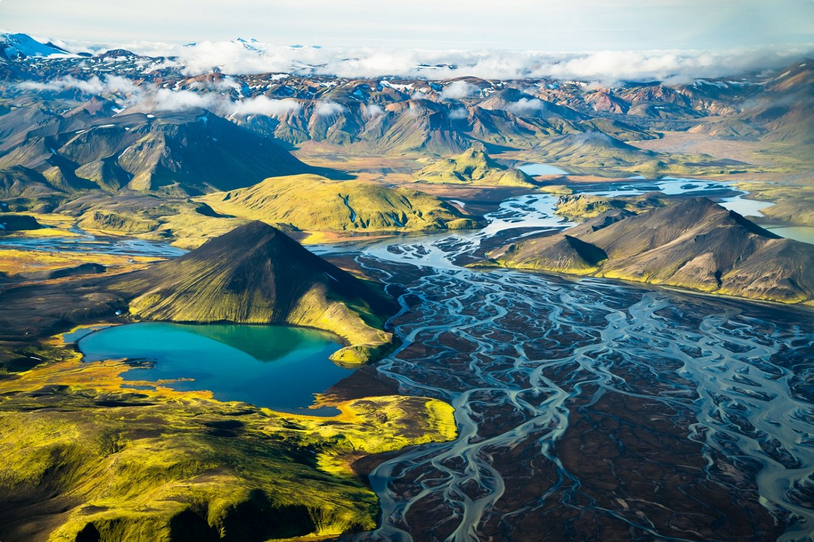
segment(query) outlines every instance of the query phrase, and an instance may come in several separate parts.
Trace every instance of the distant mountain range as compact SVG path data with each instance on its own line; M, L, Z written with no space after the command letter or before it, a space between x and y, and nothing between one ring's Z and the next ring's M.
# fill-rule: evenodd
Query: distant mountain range
M96 99L63 115L49 118L18 107L0 118L0 127L6 127L7 136L0 145L8 150L0 158L0 169L10 178L23 178L25 183L0 185L0 196L7 198L25 197L34 190L41 192L51 190L63 193L92 189L114 192L125 188L137 191L156 191L192 195L214 190L225 190L253 184L269 176L314 171L273 141L202 110L156 115L135 114L107 116L110 103ZM26 121L38 124L36 128L26 130Z
M0 67L0 95L12 101L5 108L34 107L44 111L30 114L31 120L44 114L61 123L66 112L98 95L97 103L107 104L98 111L111 115L118 106L120 115L144 110L139 101L154 99L158 90L181 92L212 98L209 110L260 134L294 146L310 141L350 147L362 153L419 152L446 156L461 152L478 142L492 149L529 149L552 138L598 132L623 141L657 138L661 129L716 133L720 136L806 143L813 143L811 99L814 82L814 62L805 60L779 72L746 75L737 79L699 80L691 84L667 85L657 82L628 82L614 88L596 88L585 83L535 79L519 81L486 80L468 77L450 81L386 77L363 79L321 76L304 77L288 74L210 74L192 77L165 63L165 59L140 56L125 50L112 50L92 55L65 55L60 49L17 35L5 36L5 51L17 51ZM22 56L23 49L35 56ZM178 102L171 107L186 107Z
M8 59L23 59L31 57L44 57L63 56L70 55L69 52L51 43L42 43L25 34L19 33L0 33L0 54Z
M492 156L556 164L573 173L610 176L706 175L760 170L761 166L699 154L673 154L640 148L635 142L660 138L666 130L712 134L716 138L748 139L804 156L814 144L814 62L806 60L780 71L674 85L652 82L631 82L607 89L581 82L534 79L519 81L460 78L452 81L381 77L361 79L284 74L225 74L218 71L192 77L164 58L141 56L120 48L97 53L72 54L21 34L0 35L0 199L12 210L63 210L74 213L89 228L174 239L196 233L188 221L180 225L176 215L200 218L200 208L213 219L212 211L186 200L201 198L230 216L232 226L255 217L286 228L308 229L318 226L331 231L409 231L420 228L462 227L473 222L455 208L422 194L350 181L333 187L328 179L350 179L355 175L311 166L303 162L327 156L321 163L341 163L345 157L406 157L396 181L489 186L537 187L538 183ZM315 198L292 197L306 185L322 196ZM161 214L155 201L144 199L145 195L173 201ZM269 181L265 179L300 175L308 182ZM184 246L198 246L204 233L184 240ZM221 222L211 232L223 232Z

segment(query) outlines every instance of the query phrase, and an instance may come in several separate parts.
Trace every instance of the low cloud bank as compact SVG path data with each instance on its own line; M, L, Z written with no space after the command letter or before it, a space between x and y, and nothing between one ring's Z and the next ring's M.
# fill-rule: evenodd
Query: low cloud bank
M116 94L117 102L124 108L142 112L157 111L181 111L193 109L206 109L223 116L264 115L278 117L301 109L300 103L291 99L271 99L265 96L236 99L227 91L235 87L227 81L215 84L201 92L186 90L172 90L148 84L137 86L132 81L118 76L94 77L87 80L83 80L68 76L43 83L39 82L23 82L18 85L21 89L28 90L58 92L75 90L88 95ZM332 102L321 105L341 107Z
M166 57L165 64L179 68L189 75L207 74L215 68L230 74L251 74L281 72L303 75L333 75L352 78L391 76L417 77L441 80L467 76L494 79L550 78L565 80L597 81L607 84L628 81L651 81L685 82L696 79L734 76L753 71L784 66L814 51L814 44L796 49L761 49L721 51L609 51L570 53L554 53L527 51L404 50L371 48L351 48L291 47L235 40L219 42L208 41L182 46L157 43L116 44L144 55ZM459 99L473 90L462 84L450 90L449 99ZM91 47L87 44L60 42L74 51L102 49L98 46Z

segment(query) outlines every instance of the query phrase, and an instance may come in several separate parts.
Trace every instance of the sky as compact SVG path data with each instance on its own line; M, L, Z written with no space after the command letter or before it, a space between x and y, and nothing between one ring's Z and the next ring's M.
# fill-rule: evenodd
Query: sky
M375 0L0 0L0 25L2 29L58 39L107 42L157 41L178 44L191 42L228 40L243 36L276 45L317 45L337 47L386 47L390 48L523 50L558 52L591 51L698 50L725 50L764 47L779 48L797 47L814 42L814 0L411 0L407 2Z

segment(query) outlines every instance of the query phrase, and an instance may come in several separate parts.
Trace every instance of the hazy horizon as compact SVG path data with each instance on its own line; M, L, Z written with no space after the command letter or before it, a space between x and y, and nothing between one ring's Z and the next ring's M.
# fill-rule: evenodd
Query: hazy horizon
M57 0L3 0L0 4L0 28L58 39L113 43L139 41L154 41L178 44L201 41L220 41L239 37L252 38L274 45L319 45L333 47L383 47L390 48L522 50L558 52L593 51L708 50L716 51L756 47L785 48L810 44L814 41L814 3L810 0L781 0L770 4L757 0L658 0L582 1L551 0L544 5L527 0L509 0L498 7L485 0L437 2L418 0L404 6L349 0L340 4L323 0L247 0L228 4L215 0L178 0L171 3L147 0L136 3L119 0L84 2L81 10L75 4Z

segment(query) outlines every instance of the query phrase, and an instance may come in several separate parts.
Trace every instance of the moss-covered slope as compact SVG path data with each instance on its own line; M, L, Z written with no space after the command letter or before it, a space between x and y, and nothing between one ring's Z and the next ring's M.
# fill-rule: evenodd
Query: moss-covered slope
M335 402L340 414L330 418L280 414L241 403L222 403L211 399L209 392L179 392L148 385L138 392L123 388L122 374L129 366L118 362L82 363L77 353L58 347L64 357L0 381L0 539L10 542L204 542L213 541L256 542L301 537L321 539L375 527L376 496L353 476L348 465L358 456L399 449L403 446L455 438L453 407L433 399L389 396Z
M542 239L527 239L515 245L492 251L489 255L497 264L510 267L576 274L587 274L655 284L660 284L755 299L792 303L807 302L814 299L814 276L809 272L814 266L814 245L781 238L705 198L693 198L637 215L624 211L613 211L571 229L562 234ZM579 239L582 244L577 247L568 238ZM607 259L601 261L603 252Z
M555 213L572 221L582 221L596 217L610 210L625 210L635 212L639 212L661 207L665 205L664 199L656 193L639 196L620 198L614 198L584 194L572 195L561 195L556 207Z
M305 231L408 231L469 228L476 226L475 219L433 196L407 188L390 188L376 183L359 181L332 181L316 175L300 175L287 177L270 178L252 187L207 195L201 199L217 212L247 219L260 220L270 224L286 224Z
M107 286L129 300L130 313L139 319L187 322L228 322L254 324L290 324L324 329L340 335L350 344L333 355L335 361L351 364L365 363L379 350L387 348L393 337L380 329L384 319L395 311L394 302L372 286L354 277L313 254L278 230L261 222L252 222L208 242L198 249L177 259L158 264L149 269L116 279Z
M415 179L420 182L447 184L466 184L484 186L528 187L534 187L531 177L521 171L504 166L496 162L483 149L471 148L459 155L428 165L415 175Z

